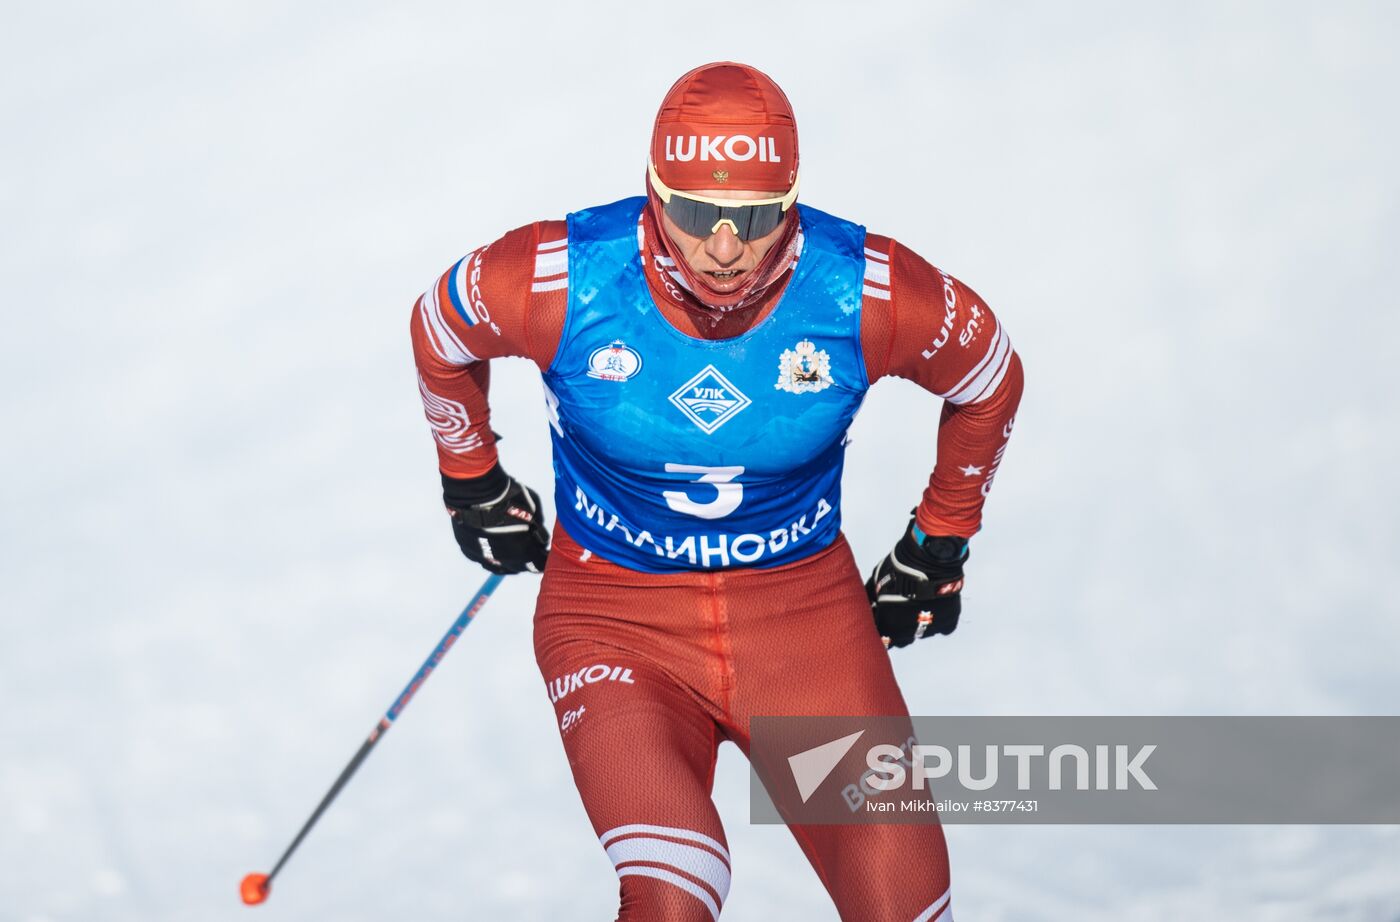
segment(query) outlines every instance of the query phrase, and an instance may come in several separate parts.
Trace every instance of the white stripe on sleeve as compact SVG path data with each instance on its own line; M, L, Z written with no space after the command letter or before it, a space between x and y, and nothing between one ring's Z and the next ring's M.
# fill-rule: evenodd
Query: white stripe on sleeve
M945 393L940 393L939 396L948 399L959 393L973 381L978 375L982 373L1001 344L1003 333L999 320L989 342L987 351L979 362L955 386Z
M999 369L995 375L981 392L966 401L968 403L976 403L989 398L997 389L1010 367L1011 359L1014 354L1014 349L1008 348L1007 353ZM1009 346L1009 337L1007 341Z
M866 259L864 278L868 280L873 281L886 286L890 286L890 268L888 263L882 263L873 259Z
M568 253L566 249L543 253L536 255L534 274L535 278L543 278L568 272Z
M961 405L977 402L988 396L1005 375L1013 349L1009 338L998 325L999 336L993 350L989 350L989 355L974 378L962 389L951 394L947 399L954 404Z
M428 338L439 357L449 364L458 365L465 365L480 361L465 346L451 328L442 314L437 292L438 285L434 284L420 299L420 312Z

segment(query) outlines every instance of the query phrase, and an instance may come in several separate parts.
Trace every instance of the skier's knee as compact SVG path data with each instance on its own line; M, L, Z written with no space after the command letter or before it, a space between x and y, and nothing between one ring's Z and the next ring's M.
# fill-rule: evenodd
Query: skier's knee
M621 904L617 922L717 922L723 901L702 885L674 873L661 872L667 879L652 878L633 871L622 879Z
M621 885L621 908L617 922L714 922L719 917L728 889L727 869L721 882L707 879L707 875L687 873L674 868L645 865L628 865L618 868Z
M622 884L619 922L642 920L649 922L714 922L718 919L730 887L729 854L717 839L694 831L656 826L636 825L612 830L601 838Z

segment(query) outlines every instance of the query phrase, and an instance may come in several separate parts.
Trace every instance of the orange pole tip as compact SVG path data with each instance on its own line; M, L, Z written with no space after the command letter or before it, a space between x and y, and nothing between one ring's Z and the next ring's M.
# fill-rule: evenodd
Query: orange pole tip
M267 897L269 891L268 882L268 875L261 873L250 873L243 878L240 885L240 894L243 902L248 905L256 905L262 903Z

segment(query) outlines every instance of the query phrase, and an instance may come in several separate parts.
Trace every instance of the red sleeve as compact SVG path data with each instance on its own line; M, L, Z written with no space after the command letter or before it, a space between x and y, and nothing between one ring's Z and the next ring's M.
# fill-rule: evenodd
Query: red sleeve
M870 381L889 375L908 379L945 400L939 423L936 464L917 510L918 525L925 533L969 537L981 527L982 510L1011 433L1024 384L1022 365L1001 322L973 290L894 241L873 234L867 236L867 267L861 334Z
M550 365L562 330L567 288L567 247L564 221L537 222L512 231L487 246L471 252L445 271L414 304L411 321L411 337L421 396L436 445L441 473L460 479L485 474L497 461L495 437L489 426L489 359L507 356L527 357L544 369Z

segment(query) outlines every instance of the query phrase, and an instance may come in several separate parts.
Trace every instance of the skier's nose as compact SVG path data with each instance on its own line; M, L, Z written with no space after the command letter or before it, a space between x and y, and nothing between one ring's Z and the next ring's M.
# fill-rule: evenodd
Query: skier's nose
M706 253L721 267L726 267L739 259L743 253L744 245L727 223L722 223L718 230L707 238L705 246Z

